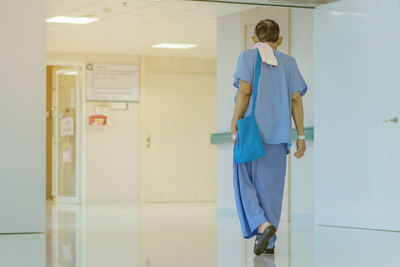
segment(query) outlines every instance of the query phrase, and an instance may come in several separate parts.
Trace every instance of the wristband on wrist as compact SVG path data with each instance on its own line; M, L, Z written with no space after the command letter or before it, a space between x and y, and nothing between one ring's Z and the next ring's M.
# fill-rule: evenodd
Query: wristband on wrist
M298 135L297 139L300 140L305 140L305 136L303 135Z

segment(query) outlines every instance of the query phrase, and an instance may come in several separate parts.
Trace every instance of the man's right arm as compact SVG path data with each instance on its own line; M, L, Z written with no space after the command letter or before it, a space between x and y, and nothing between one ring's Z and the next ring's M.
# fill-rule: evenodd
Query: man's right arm
M234 111L233 118L231 124L231 133L232 135L233 143L236 143L238 131L237 126L237 120L241 119L245 113L248 107L250 98L252 93L252 89L251 85L247 82L243 80L239 80L239 87L238 92L236 97L236 101Z

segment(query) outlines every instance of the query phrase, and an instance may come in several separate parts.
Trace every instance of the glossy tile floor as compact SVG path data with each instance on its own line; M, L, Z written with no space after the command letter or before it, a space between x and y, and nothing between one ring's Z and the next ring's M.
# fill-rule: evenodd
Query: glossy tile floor
M48 225L46 234L38 234L0 235L0 267L12 266L33 267L55 266L70 267L74 266L103 267L242 267L359 267L400 267L400 233L325 227L313 227L312 225L296 223L282 223L279 232L276 255L255 257L252 252L253 240L242 240L240 233L240 227L235 216L216 216L215 205L195 204L151 204L147 205L121 204L98 204L85 206L67 205L48 205L47 216Z

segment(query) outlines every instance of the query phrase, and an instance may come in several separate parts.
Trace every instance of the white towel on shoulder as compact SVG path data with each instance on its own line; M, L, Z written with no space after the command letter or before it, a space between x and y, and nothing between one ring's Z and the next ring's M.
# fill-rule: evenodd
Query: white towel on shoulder
M278 65L278 61L274 54L272 47L267 43L259 42L254 45L253 49L258 49L262 60L262 62L266 63L270 65L276 66Z

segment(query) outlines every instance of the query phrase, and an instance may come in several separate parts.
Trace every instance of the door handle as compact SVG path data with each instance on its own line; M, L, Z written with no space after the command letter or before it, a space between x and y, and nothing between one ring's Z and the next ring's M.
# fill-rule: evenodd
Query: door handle
M146 140L147 144L146 145L147 148L150 148L151 136L151 134L148 134L148 136Z
M399 120L398 117L396 117L386 120L382 121L385 123L393 122L394 123L398 123Z

